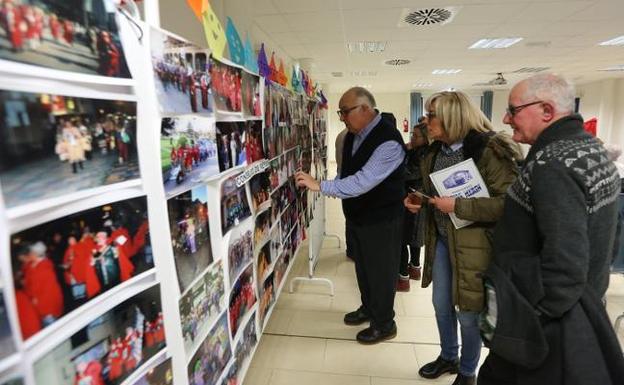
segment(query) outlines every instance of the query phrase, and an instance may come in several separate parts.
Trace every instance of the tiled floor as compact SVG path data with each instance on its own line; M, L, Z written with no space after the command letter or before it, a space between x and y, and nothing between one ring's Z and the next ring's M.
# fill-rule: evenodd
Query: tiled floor
M338 250L336 240L329 238L325 242L315 276L330 278L334 282L336 296L330 297L328 288L322 284L304 283L295 286L295 292L290 295L285 287L262 337L244 381L244 385L321 385L404 385L451 384L455 376L446 375L436 380L424 380L417 375L419 366L436 358L439 352L438 337L431 301L431 288L421 289L418 281L412 281L411 291L407 293L397 293L395 308L397 314L398 334L394 340L371 346L362 346L355 341L355 335L362 327L350 327L341 322L345 312L355 310L360 304L353 263L345 258L344 246ZM608 293L608 310L612 319L624 312L624 276L613 275ZM338 200L327 199L327 233L343 234L344 221ZM303 247L288 278L307 274L307 249ZM624 345L624 324L619 333L620 342ZM483 349L482 360L487 354L487 349Z

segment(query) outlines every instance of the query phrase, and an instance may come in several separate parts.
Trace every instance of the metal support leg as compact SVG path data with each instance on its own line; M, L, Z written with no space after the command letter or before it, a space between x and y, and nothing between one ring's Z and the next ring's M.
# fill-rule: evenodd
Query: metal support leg
M296 277L292 279L291 280L289 286L289 293L293 293L294 289L294 283L298 281L313 282L318 282L325 283L329 286L330 290L330 294L333 298L334 294L334 286L332 281L326 278L314 277Z

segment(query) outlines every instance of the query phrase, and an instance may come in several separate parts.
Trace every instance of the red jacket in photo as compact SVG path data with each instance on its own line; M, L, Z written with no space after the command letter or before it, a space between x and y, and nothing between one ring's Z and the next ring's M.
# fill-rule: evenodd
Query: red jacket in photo
M26 264L23 269L24 275L24 290L31 300L42 320L47 316L60 317L63 313L63 309L64 301L62 291L57 279L53 263L48 258L42 258L34 262Z
M38 332L42 328L39 315L27 294L22 289L16 289L15 292L16 304L22 337L25 340Z

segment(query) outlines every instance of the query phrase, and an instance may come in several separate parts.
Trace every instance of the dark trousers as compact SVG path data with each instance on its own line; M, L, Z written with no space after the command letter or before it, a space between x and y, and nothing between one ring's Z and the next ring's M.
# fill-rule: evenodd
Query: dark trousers
M408 264L410 263L414 266L420 266L420 262L419 258L420 254L420 247L414 246L417 242L416 236L413 232L418 231L417 226L419 218L418 219L418 214L413 214L405 208L404 218L402 246L401 250L400 271L399 269L400 274L404 276L408 275Z
M351 258L354 258L353 249L354 251L353 240L353 232L351 226L349 225L349 221L346 221L345 230L346 255Z
M355 261L356 274L363 308L371 318L371 327L383 330L390 330L394 325L394 300L396 289L396 283L399 267L401 248L403 219L401 215L388 220L366 225L353 223L347 219L350 230L353 237L352 250Z

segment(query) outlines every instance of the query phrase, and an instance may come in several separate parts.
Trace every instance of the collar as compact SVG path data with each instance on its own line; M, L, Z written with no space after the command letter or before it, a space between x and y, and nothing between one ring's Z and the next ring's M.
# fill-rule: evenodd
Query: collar
M354 135L361 140L365 139L372 130L374 127L378 125L381 119L381 115L379 112L372 121L363 129L358 133Z
M463 148L463 141L458 141L460 142L456 142L449 145L447 145L443 143L441 148L446 154L450 154L457 151L462 148Z
M582 116L578 114L573 114L561 118L550 125L540 134L535 142L531 147L529 154L535 154L538 150L543 148L550 143L568 137L578 135L584 133L583 120ZM528 154L526 158L530 158Z

